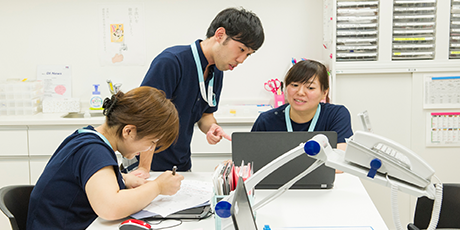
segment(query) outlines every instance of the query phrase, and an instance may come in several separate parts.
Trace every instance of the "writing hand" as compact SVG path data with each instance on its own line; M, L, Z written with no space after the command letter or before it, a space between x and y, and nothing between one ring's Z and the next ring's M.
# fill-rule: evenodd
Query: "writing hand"
M175 195L180 188L181 182L184 178L183 176L177 173L174 176L170 170L167 171L163 173L154 180L158 185L160 190L160 194L165 195Z

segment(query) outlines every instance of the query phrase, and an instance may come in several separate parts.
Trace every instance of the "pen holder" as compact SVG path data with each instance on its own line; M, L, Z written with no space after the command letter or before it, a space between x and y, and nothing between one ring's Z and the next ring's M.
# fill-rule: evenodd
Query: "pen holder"
M217 230L221 230L223 225L224 227L227 221L227 219L231 220L231 218L224 218L226 219L221 218L216 214L214 215L215 221L215 229ZM213 203L211 205L215 214L215 210L214 209L217 203L226 197L228 196L226 195L218 195L214 194L214 195L211 202Z
M284 93L279 94L281 95L275 94L274 97L274 107L276 108L284 104L285 104L285 102Z

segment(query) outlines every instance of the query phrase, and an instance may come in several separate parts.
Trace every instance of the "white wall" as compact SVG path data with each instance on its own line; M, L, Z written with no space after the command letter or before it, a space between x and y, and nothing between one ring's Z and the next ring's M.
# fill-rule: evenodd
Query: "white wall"
M0 57L0 80L13 77L35 79L37 65L72 65L72 96L79 98L85 103L89 100L94 82L101 85L103 95L109 95L105 80L110 79L114 82L121 82L123 91L139 86L154 57L168 46L189 44L199 38L204 39L208 26L217 13L227 7L243 7L256 13L262 21L265 31L266 39L262 47L243 64L231 72L225 73L225 82L222 97L223 101L247 100L264 103L268 102L272 95L263 89L263 83L271 78L284 78L285 71L289 68L291 57L317 59L321 57L322 32L321 11L322 2L317 0L294 0L286 2L277 0L257 1L234 0L228 1L212 0L126 1L115 0L109 1L74 0L21 0L21 1L0 2L0 21L2 21L2 35L0 39L2 50ZM146 62L141 66L116 66L102 67L99 63L100 5L123 4L143 4L145 11Z
M266 103L271 99L271 94L262 89L263 82L271 78L283 78L292 57L318 59L322 57L322 0L293 0L289 1L269 0L193 0L106 1L76 0L19 0L19 1L0 1L0 19L2 23L0 41L1 52L0 59L0 80L12 77L35 79L37 65L55 64L72 66L72 84L73 96L87 102L92 90L92 84L97 83L105 86L105 79L123 83L122 90L126 91L140 84L153 58L166 47L181 44L189 44L198 38L204 38L209 23L219 11L227 7L241 6L256 13L261 19L265 29L266 39L264 45L242 65L238 67L232 72L225 73L225 84L221 101L243 101ZM336 103L345 104L352 114L354 131L362 128L355 114L365 110L369 111L375 132L392 139L412 149L423 157L435 169L438 176L443 182L460 182L454 171L456 162L460 160L458 148L426 148L424 144L425 132L425 112L422 108L422 79L419 74L403 73L394 74L342 74L336 78ZM143 3L145 10L145 34L147 59L143 66L118 67L101 67L98 60L99 38L99 6L119 3ZM390 229L395 229L391 217L389 189L364 181L365 186ZM415 198L400 193L401 218L404 225L411 220ZM102 94L108 95L107 87L102 87Z

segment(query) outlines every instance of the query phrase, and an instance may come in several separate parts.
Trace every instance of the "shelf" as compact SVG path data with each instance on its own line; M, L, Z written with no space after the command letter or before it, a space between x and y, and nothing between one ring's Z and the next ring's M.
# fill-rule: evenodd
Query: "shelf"
M340 62L355 61L373 61L377 60L378 54L378 39L379 1L355 1L337 0L337 7L336 44L336 61Z
M460 1L452 1L451 4L451 14L450 21L451 19L450 30L450 36L449 55L449 59L460 59Z
M406 1L394 0L393 9L393 29L392 52L392 60L398 61L403 60L433 60L435 56L435 41L436 31L435 27L436 23L436 0L420 0Z

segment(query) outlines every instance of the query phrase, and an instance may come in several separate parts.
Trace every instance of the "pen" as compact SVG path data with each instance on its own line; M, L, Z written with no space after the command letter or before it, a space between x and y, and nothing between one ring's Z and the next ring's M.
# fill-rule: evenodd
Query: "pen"
M177 166L173 166L172 173L173 177L176 173Z

